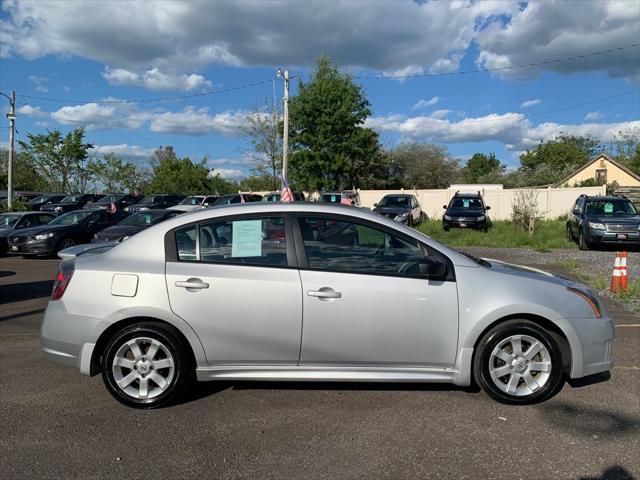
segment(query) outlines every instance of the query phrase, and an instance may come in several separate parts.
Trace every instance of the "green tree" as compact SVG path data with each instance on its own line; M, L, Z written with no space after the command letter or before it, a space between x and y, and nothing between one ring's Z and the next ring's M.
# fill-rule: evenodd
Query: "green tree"
M48 190L49 186L48 182L38 172L30 157L23 152L18 152L14 154L13 165L13 186L14 190L38 191L43 191ZM4 149L0 149L0 188L6 188L8 181L8 150Z
M210 192L219 195L224 195L236 193L241 190L240 186L237 182L225 179L218 174L215 173L215 170L212 170L209 175L210 188Z
M612 156L619 161L627 166L633 171L638 174L640 174L640 128L633 129L629 129L619 132L614 136L612 144Z
M94 179L104 185L105 193L115 193L126 192L130 193L143 190L145 180L149 173L130 162L126 162L112 153L106 153L101 159L97 159L91 162L90 167L93 173Z
M19 144L23 151L29 158L35 169L47 182L49 190L67 192L71 191L84 192L92 178L92 174L88 160L88 152L94 145L84 142L84 136L85 132L84 128L78 128L64 136L60 130L48 131L44 134L35 135L27 134L28 142L19 141Z
M371 113L370 104L360 86L354 82L350 75L340 72L327 56L322 56L318 59L316 69L311 79L306 83L300 80L298 84L299 94L290 101L290 135L292 151L290 158L291 181L299 188L314 189L340 189L354 186L366 188L371 169L375 170L380 157L378 134L362 126Z
M405 188L439 189L446 188L460 180L460 165L458 160L451 156L443 146L427 143L412 142L401 144L389 152L390 162L390 176L393 180L393 186Z
M240 180L238 184L240 190L245 191L264 191L279 190L279 184L274 188L273 182L273 178L269 175L251 175L253 176L246 177Z
M258 177L266 177L268 181L263 184L267 185L266 190L274 190L279 187L279 182L278 178L282 167L282 139L280 133L281 126L277 109L269 106L266 101L262 107L255 106L253 110L247 117L247 122L243 129L245 135L250 142L256 154L256 163L253 170L254 175Z
M467 163L463 170L463 178L466 183L498 183L500 182L506 166L500 163L493 152L488 155L481 153L475 153L467 162Z
M189 157L177 158L172 147L160 147L154 154L155 160L153 163L153 177L148 187L148 193L180 193L188 195L203 193L207 193L211 191L211 185L209 177L210 170L207 166L207 159L205 158L198 163L193 163Z

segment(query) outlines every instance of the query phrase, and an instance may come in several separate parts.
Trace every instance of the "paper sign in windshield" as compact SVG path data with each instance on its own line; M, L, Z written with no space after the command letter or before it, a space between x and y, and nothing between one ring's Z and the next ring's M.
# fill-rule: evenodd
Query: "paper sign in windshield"
M242 221L233 221L232 246L232 257L254 257L262 255L261 249L262 245L262 220L246 220Z
M463 207L465 208L469 208L470 202L471 201L467 199L463 199Z
M609 203L605 203L604 208L604 213L613 213L613 209L614 207L612 203L608 202Z

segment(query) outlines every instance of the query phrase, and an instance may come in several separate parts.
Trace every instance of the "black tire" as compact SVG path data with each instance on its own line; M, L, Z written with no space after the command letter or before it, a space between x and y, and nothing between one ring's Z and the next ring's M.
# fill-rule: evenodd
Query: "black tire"
M187 346L183 343L174 328L163 324L145 322L126 327L115 334L110 340L105 349L101 358L101 368L103 381L110 394L120 402L128 406L141 409L151 409L169 405L179 399L179 398L195 380L193 361ZM151 398L137 398L126 392L118 386L114 370L121 367L113 367L114 358L121 348L126 348L124 344L134 339L138 339L143 356L149 351L150 344L144 352L144 344L140 339L153 339L159 342L165 348L173 362L173 372L164 390L156 383L151 384L153 378L148 378L149 389L148 396L155 395L158 390L162 392ZM164 369L158 368L157 373L168 375L169 368ZM135 389L136 382L140 391L140 379L134 379L131 384ZM124 367L122 375L135 371ZM160 359L169 358L168 355L156 354ZM153 368L148 367L144 369L151 375ZM143 368L134 367L139 373Z
M566 228L566 237L569 242L575 242L571 228L570 224L567 223Z
M58 252L64 249L69 248L76 245L76 243L72 238L68 237L64 237L59 240L56 248L56 252Z
M591 246L584 236L582 229L580 229L578 239L578 245L579 249L584 251L589 250Z
M443 226L444 231L448 232L450 229L450 227L448 226Z
M475 380L488 395L502 403L516 405L532 404L542 402L550 398L560 391L564 383L564 366L561 350L556 335L552 334L535 323L527 320L509 320L494 327L485 334L478 344L474 353L473 371ZM502 382L506 389L513 372L495 381L491 378L490 366L496 359L492 357L492 352L502 343L514 335L530 337L539 342L546 348L546 352L542 352L534 357L537 362L547 360L551 362L550 371L542 386L535 391L526 393L527 386L524 379L516 375L517 388L523 390L520 395L511 394L499 388L496 382ZM545 379L543 375L539 372L528 370L528 366L524 365L525 373L529 373L536 381ZM517 366L511 367L512 371L523 366L522 356L520 361L515 360ZM502 367L509 366L506 362L502 361ZM521 344L525 345L527 341L523 339Z

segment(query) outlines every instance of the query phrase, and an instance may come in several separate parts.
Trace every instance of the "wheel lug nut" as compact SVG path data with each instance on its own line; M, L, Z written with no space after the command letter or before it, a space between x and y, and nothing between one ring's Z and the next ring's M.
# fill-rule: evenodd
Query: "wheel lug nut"
M150 366L150 370L154 370L154 366L152 366L154 365Z
M528 364L529 362L529 360L524 360L526 361L524 362Z
M135 364L133 368L136 370L137 370L138 366L137 368L137 364L136 366Z
M146 359L145 357L142 357L142 360L143 362L147 360Z

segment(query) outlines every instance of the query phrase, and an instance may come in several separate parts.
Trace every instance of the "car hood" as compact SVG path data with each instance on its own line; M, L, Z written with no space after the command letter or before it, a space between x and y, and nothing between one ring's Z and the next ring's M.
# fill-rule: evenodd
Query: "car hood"
M152 225L136 226L138 225L122 225L124 226L114 225L116 226L109 227L97 233L97 237L100 238L123 236L132 235Z
M202 208L202 205L174 205L176 206L169 207L168 210L178 211L187 212L185 211L190 211Z
M28 236L32 236L47 232L63 230L73 226L69 225L44 225L40 226L16 230L15 230L12 235L23 237Z
M135 203L137 204L132 204L127 206L127 208L136 208L145 207L151 209L158 208L157 205L159 204L147 203Z
M484 210L461 209L459 208L450 208L446 210L445 214L450 216L457 217L477 218L486 214Z
M5 238L14 232L14 229L10 228L0 228L0 238Z
M41 208L41 209L46 210L52 210L59 206L63 208L69 207L73 207L77 206L81 203L79 202L69 202L65 203L55 203L43 204Z
M594 215L590 214L586 216L587 220L591 222L598 223L621 224L640 224L640 215L600 215Z
M388 215L388 214L392 214L399 215L405 213L410 212L410 208L408 207L376 207L373 211L377 213Z
M512 264L492 259L483 259L490 263L492 270L498 272L523 277L539 280L559 285L566 286L578 285L578 283L568 278L530 267Z

